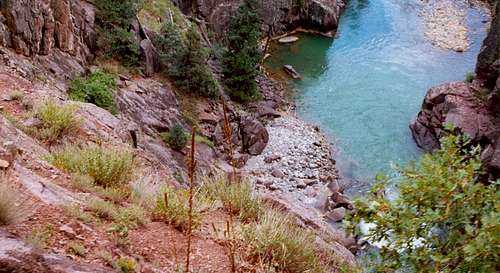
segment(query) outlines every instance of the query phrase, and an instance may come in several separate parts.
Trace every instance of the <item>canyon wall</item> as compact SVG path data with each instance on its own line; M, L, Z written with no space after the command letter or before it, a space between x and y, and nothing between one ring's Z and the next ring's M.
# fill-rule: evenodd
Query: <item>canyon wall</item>
M277 0L273 1L263 0L257 0L258 6L258 12L262 20L262 31L266 33L269 29L269 25L273 27L273 35L279 35L299 28L322 33L329 36L334 36L338 25L340 14L345 4L345 0ZM240 0L176 0L175 3L187 14L195 14L205 19L208 23L211 29L217 33L223 33L227 28L230 15L239 7Z

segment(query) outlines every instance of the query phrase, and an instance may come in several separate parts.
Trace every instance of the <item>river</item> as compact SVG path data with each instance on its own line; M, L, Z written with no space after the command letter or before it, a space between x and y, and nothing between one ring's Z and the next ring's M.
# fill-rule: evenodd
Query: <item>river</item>
M284 64L291 64L303 76L303 80L291 82L298 115L306 120L319 125L331 138L338 167L345 183L349 184L349 195L356 195L367 190L375 174L381 171L394 176L393 164L402 164L418 158L421 152L413 141L408 125L418 112L425 93L431 86L455 80L463 80L468 72L474 70L477 55L486 33L485 17L473 8L467 11L467 22L471 44L469 50L460 53L435 47L424 37L423 20L418 16L419 2L412 0L350 0L341 18L339 28L335 40L301 33L299 42L287 45L273 45L272 56L265 62L269 70L278 73Z

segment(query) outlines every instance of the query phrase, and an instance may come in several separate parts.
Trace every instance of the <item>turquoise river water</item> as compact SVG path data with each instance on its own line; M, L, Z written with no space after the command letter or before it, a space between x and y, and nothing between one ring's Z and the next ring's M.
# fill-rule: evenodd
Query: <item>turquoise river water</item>
M267 66L273 71L281 70L283 64L292 64L302 76L304 80L292 82L298 115L308 121L318 124L330 136L333 143L337 165L342 175L351 185L351 194L364 191L379 171L395 174L390 163L398 164L417 159L421 152L414 143L408 126L419 110L423 98L429 87L445 82L464 79L467 72L474 70L477 55L486 32L485 18L477 10L469 9L467 17L471 47L467 52L460 53L435 47L425 39L422 20L418 15L419 4L414 0L350 0L342 16L339 29L335 39L302 34L299 41L289 45L275 45L271 56L267 61Z

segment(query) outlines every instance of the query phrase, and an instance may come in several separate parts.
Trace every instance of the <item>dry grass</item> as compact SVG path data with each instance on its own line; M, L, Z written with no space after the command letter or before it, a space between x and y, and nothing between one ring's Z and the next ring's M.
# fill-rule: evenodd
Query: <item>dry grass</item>
M153 211L153 215L155 219L165 221L181 231L185 232L188 230L189 220L189 192L183 189L175 190L169 187L164 187L157 196L156 205ZM200 226L203 218L202 207L198 198L198 194L195 193L194 202L194 206L192 214L192 227L195 229Z
M245 180L238 182L229 183L226 174L220 173L212 177L205 178L200 188L200 192L208 198L215 201L221 201L225 208L228 212L238 216L243 221L253 221L258 220L259 216L264 210L263 203L254 193L251 183Z
M268 209L260 218L258 222L251 223L242 227L241 234L245 243L250 247L250 259L256 264L260 264L273 269L277 272L304 273L317 273L326 272L315 252L317 247L314 243L315 236L312 232L298 226L292 216L273 209Z
M48 100L38 105L34 115L41 121L40 127L35 130L28 128L27 129L34 133L35 136L41 140L51 143L76 130L80 125L80 120L75 117L76 107L77 106L69 104L59 105L54 100Z
M48 159L54 166L62 170L72 173L76 173L92 177L97 185L105 187L120 187L129 183L132 178L133 170L133 159L132 154L128 151L118 150L118 148L107 148L99 146L86 146L82 148L75 145L67 145L61 150L54 152Z
M0 184L0 226L4 225L8 225L16 222L20 217L20 212L16 205L17 195L11 188L4 184Z

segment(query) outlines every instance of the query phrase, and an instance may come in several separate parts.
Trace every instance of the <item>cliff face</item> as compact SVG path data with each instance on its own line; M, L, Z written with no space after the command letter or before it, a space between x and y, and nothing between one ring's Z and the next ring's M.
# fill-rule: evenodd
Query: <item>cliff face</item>
M345 4L345 0L277 0L273 1L263 0L258 0L258 11L263 22L263 31L268 32L269 26L273 26L273 35L278 35L299 28L319 32L331 36L333 36L337 28L340 14ZM184 13L195 13L206 19L212 29L217 33L223 33L227 28L230 15L238 6L241 0L180 0L174 1L182 9Z
M0 2L0 46L9 47L14 49L16 53L26 56L43 55L49 55L56 49L74 56L83 61L89 60L92 56L92 52L96 45L96 36L93 25L94 19L94 12L92 6L87 2L76 0L50 0L46 1L32 0L7 0Z
M430 89L424 99L421 110L410 126L414 138L418 146L429 152L439 147L439 140L444 134L443 128L447 123L451 123L460 131L470 136L474 143L482 145L483 150L481 157L484 167L488 174L490 179L500 178L500 80L499 76L500 62L500 6L496 0L491 27L480 52L476 68L476 79L471 83L462 82L448 83Z

